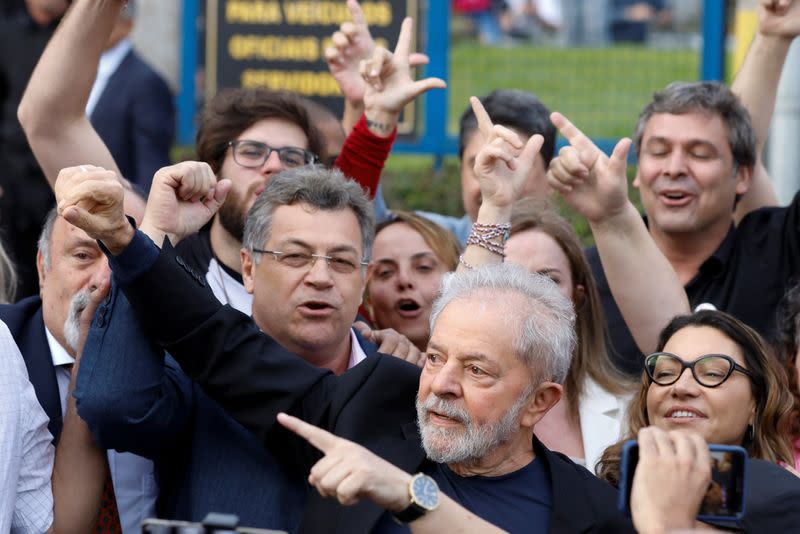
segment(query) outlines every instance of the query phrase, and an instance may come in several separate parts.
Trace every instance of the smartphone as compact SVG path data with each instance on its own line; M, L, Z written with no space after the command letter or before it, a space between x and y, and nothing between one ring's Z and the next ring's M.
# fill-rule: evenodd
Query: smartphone
M713 523L738 523L745 515L745 493L747 474L747 452L743 447L709 444L712 465L711 482L701 505L697 518L701 521ZM630 493L639 456L638 442L632 440L625 443L623 447L621 462L619 497L618 506L621 511L630 515Z

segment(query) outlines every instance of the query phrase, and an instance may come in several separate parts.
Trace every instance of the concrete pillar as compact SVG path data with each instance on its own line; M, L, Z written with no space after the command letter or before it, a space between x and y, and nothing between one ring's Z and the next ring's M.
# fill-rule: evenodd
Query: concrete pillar
M173 91L177 91L178 85L180 62L181 11L182 0L136 0L136 22L132 38L137 52L158 72L166 79Z

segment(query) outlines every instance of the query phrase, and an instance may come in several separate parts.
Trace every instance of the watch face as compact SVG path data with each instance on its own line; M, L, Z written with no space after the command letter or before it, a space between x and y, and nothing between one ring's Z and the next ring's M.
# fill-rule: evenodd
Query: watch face
M437 484L433 479L426 475L420 475L414 478L412 485L412 492L414 501L420 506L428 510L433 510L438 506L439 498L439 492Z

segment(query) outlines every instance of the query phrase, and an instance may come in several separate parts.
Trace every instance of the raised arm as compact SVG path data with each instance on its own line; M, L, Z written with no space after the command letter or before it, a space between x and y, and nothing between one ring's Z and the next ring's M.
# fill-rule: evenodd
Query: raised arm
M171 358L142 332L139 323L131 317L130 304L118 287L113 287L110 297L101 304L83 351L74 395L79 416L89 427L97 443L103 448L133 453L148 458L154 458L161 452L174 446L189 420L195 399L191 381Z
M772 183L763 162L762 155L774 110L778 85L788 51L792 41L800 32L800 3L796 0L761 0L759 8L759 27L742 65L731 87L751 114L757 142L757 160L750 189L739 202L734 215L737 222L750 212L761 207L778 205L779 202Z
M483 140L483 145L475 160L475 174L481 188L482 202L464 253L460 259L458 270L503 262L504 256L503 250L507 233L510 228L511 213L513 204L521 195L537 154L541 148L544 138L538 134L532 135L525 144L515 132L501 125L494 125L480 100L474 96L469 99L477 119L479 133Z
M403 21L394 54L383 47L373 47L371 55L358 63L358 70L354 72L354 57L348 61L346 69L339 73L337 80L344 91L355 93L363 90L364 114L356 123L345 142L335 164L347 176L355 180L368 191L370 198L374 197L385 161L391 149L400 115L406 105L424 92L434 88L445 88L445 82L437 78L428 78L415 81L411 75L411 62L416 55L410 53L413 23L409 17ZM342 57L355 56L356 52L340 51Z
M629 139L621 139L610 158L592 143L582 132L560 113L552 113L551 120L571 145L561 149L557 158L552 159L548 172L548 181L553 188L561 193L565 201L588 220L612 294L640 350L647 355L655 349L659 333L672 317L690 311L687 296L674 270L652 240L639 213L627 197L626 159L631 143Z
M46 48L30 80L18 110L18 117L27 135L30 146L50 184L54 186L59 170L65 167L90 163L119 173L113 157L85 115L85 108L96 74L97 65L105 44L125 4L125 0L77 0L65 17Z
M54 522L52 532L56 534L79 532L90 532L97 519L104 485L108 470L106 451L97 445L86 423L78 415L73 392L89 325L97 307L108 292L109 282L107 278L102 285L92 291L88 304L81 315L81 337L79 343L78 357L72 370L63 428L56 451L52 480L54 500Z
M351 14L352 21L345 21L340 25L340 29L332 35L331 44L325 51L325 58L330 71L340 88L344 97L345 104L342 125L346 133L350 134L364 111L364 83L360 75L359 66L361 61L370 57L375 46L365 17L357 0L347 0L347 4Z
M325 51L325 58L330 71L340 88L345 100L345 107L342 125L346 133L350 133L358 122L365 110L364 105L364 95L366 86L360 72L360 62L372 58L376 44L370 32L366 18L357 0L347 0L347 4L352 20L343 22L338 30L332 35L331 44ZM429 59L425 54L413 53L409 55L409 64L413 67L427 64Z

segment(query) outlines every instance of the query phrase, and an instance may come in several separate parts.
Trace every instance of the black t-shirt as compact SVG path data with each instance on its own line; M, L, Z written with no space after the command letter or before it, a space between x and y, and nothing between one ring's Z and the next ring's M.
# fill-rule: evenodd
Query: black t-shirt
M746 215L737 227L732 226L724 240L711 257L702 264L697 275L685 287L690 304L693 309L702 304L709 304L740 319L771 341L774 336L777 305L788 288L795 282L800 274L800 192L786 208L763 208ZM643 368L643 358L634 341L611 294L596 248L592 247L585 252L598 286L611 338L612 357L619 368L629 374L639 376ZM647 269L647 265L641 265L641 269ZM660 303L652 302L655 307Z
M462 477L452 472L446 465L436 464L427 472L435 479L442 492L473 513L491 523L511 533L549 532L552 499L549 476L541 460L535 459L526 466L506 475L495 477L474 476L470 477ZM406 533L411 532L408 527L398 523L387 513L382 516L373 532L383 534Z

